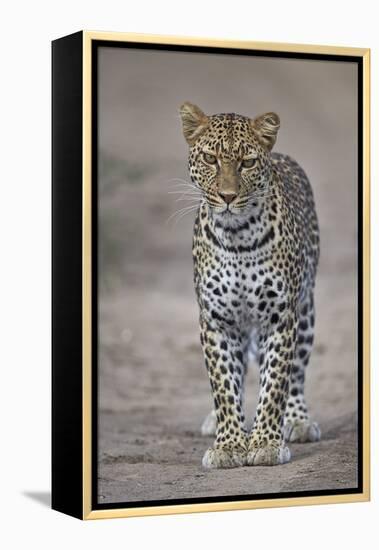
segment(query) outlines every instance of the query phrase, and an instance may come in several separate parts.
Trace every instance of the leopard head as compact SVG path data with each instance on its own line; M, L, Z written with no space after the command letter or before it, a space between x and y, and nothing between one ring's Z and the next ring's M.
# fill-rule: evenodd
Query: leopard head
M254 119L232 113L206 116L200 108L186 101L180 108L184 136L189 146L189 172L193 184L200 189L209 207L217 214L237 215L248 211L268 194L272 170L270 152L275 143L280 123L278 115L274 113L267 113Z

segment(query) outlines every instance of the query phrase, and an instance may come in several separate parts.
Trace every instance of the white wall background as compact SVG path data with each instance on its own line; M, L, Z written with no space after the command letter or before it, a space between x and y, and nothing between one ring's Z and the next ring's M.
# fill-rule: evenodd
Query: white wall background
M378 36L374 1L366 0L354 4L339 0L311 3L298 0L207 2L195 0L171 2L167 0L130 2L113 0L51 1L10 2L2 7L0 108L1 170L0 186L1 262L0 305L1 313L1 390L0 405L1 439L0 498L1 516L0 543L5 548L78 548L82 546L97 548L182 548L205 547L290 548L373 547L377 538L378 498L378 340L375 336L378 326L377 287L373 287L372 424L372 503L296 508L115 520L82 523L54 512L25 493L47 493L50 481L50 40L83 28L89 29L215 37L222 38L372 47L372 152L372 216L373 220L372 249L376 252L378 233L378 162L375 153L378 149ZM378 256L374 254L372 269L372 281L378 280Z

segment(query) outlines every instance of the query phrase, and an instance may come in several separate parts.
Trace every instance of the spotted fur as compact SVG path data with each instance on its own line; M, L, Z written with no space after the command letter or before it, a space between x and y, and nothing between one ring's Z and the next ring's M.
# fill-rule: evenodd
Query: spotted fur
M222 468L249 465L275 465L290 461L290 453L285 441L316 441L321 437L318 425L310 420L304 396L304 379L312 348L314 329L314 290L319 251L319 230L312 191L306 175L300 166L288 156L271 152L280 124L277 114L268 113L253 120L233 113L207 116L196 106L186 102L181 108L183 131L189 145L189 170L193 186L200 192L201 198L195 222L193 243L194 281L200 312L200 337L214 401L214 409L203 425L203 434L215 433L215 443L203 456L203 466L210 468ZM260 373L260 391L253 426L249 433L246 428L243 401L243 389L250 349L257 355Z

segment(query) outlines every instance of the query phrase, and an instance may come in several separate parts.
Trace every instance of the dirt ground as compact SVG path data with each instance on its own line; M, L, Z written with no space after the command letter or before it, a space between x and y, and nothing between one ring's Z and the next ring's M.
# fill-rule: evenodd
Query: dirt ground
M289 100L280 105L272 90L272 103L289 126L278 144L277 151L293 154L306 168L314 188L321 227L321 259L316 292L316 342L307 375L307 399L313 418L321 425L322 441L312 444L291 444L292 462L274 468L248 467L233 470L206 471L201 466L202 454L213 441L200 435L201 421L211 409L211 393L201 353L197 326L198 312L192 282L191 236L193 216L186 216L177 223L166 221L180 204L168 193L177 180L173 178L186 178L186 149L174 109L185 99L191 99L191 82L178 80L177 88L158 97L160 73L156 58L141 65L141 52L138 52L139 63L129 66L122 51L110 49L100 58L100 147L99 177L100 220L99 220L99 464L98 464L98 496L100 504L357 487L356 216L355 118L345 115L354 111L355 91L350 86L354 76L338 65L313 68L304 82L303 97L319 86L308 101L308 116L299 117L300 122L291 126L290 113L296 109L302 114L301 95L288 92ZM257 368L250 368L246 383L248 418L253 417L258 388ZM126 130L127 124L136 125L135 116L147 123L146 105L157 114L158 122L150 124L145 134L131 135ZM245 99L239 95L236 108L229 107L231 100L212 109L216 112L234 110L246 114ZM143 88L138 78L143 79L147 63L153 72L155 89ZM274 71L272 77L281 80L272 89L292 83L288 71ZM261 95L256 91L257 112L261 112L267 100L263 85ZM168 112L170 113L168 136L161 136L160 129ZM326 98L332 88L339 101L326 108ZM198 68L197 78L206 76L206 65ZM207 110L207 95L197 100ZM313 134L305 134L311 123ZM119 67L128 65L128 71L122 72ZM156 148L150 147L153 133ZM216 68L212 75L217 87ZM162 77L167 78L167 62ZM127 74L133 85L129 91ZM322 77L329 85L321 87ZM310 136L306 145L304 135Z

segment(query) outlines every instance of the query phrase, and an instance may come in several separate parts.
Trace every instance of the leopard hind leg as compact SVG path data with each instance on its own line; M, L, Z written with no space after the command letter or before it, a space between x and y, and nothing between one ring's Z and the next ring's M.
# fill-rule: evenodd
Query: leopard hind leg
M309 362L313 344L314 336L314 329L315 313L313 291L308 293L305 299L300 303L299 310L299 321L297 343L294 362L290 378L289 394L286 409L284 421L284 437L286 441L303 443L308 442L314 442L320 440L321 432L317 423L311 420L305 398L304 393L306 368Z

